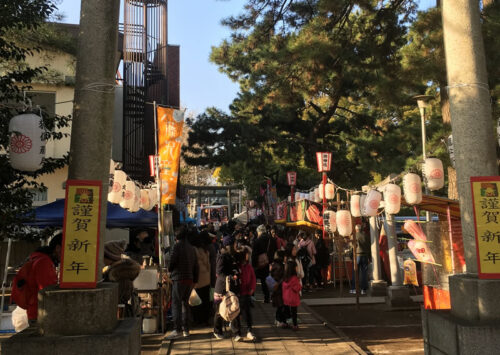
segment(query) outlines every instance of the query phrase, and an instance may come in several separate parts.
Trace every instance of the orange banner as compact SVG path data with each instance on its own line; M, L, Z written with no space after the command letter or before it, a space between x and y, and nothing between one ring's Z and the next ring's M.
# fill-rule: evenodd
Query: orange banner
M158 127L158 145L160 179L161 195L161 202L163 205L168 204L175 204L177 183L178 177L180 155L182 143L182 135L184 120L184 111L169 108L157 107Z

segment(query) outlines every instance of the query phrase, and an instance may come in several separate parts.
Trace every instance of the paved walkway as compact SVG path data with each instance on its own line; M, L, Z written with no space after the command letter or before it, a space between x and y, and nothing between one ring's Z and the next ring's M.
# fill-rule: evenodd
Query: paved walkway
M172 341L164 340L159 354L273 354L366 354L363 350L348 338L338 329L325 323L320 315L316 315L307 305L301 305L298 310L299 330L283 329L273 326L275 310L270 304L264 304L258 300L253 308L254 324L254 333L257 337L257 341L251 342L245 339L240 342L234 342L228 333L224 340L216 340L212 333L212 328L198 328L191 331L190 337L177 339ZM246 334L246 328L243 328L242 334Z

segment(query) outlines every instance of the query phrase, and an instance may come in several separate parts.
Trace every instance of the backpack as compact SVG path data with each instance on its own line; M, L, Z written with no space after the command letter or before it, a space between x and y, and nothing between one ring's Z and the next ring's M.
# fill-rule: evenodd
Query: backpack
M30 273L31 275L34 259L30 258L18 271L12 282L11 301L21 308L26 309L32 304L36 301L37 293L32 289L28 286L28 280Z
M311 261L311 258L308 252L307 247L302 247L298 249L297 256L301 262L303 267L305 268L308 267Z
M226 277L226 293L223 297L221 303L219 307L219 313L222 318L226 321L230 322L236 318L237 318L240 312L239 299L234 293L230 291L229 284L229 277Z

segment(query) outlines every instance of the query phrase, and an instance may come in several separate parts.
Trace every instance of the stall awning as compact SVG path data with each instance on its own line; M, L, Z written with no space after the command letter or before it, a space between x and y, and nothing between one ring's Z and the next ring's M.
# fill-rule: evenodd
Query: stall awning
M453 200L443 197L434 196L428 195L423 195L421 203L417 205L419 209L428 211L436 213L443 215L447 215L447 210L449 206L451 218L460 219L460 209L458 200ZM410 206L405 200L403 196L401 200L403 205Z
M119 205L108 202L107 207L107 217L106 228L122 228L145 227L157 227L158 223L157 215L155 212L147 211L141 209L137 212L133 213L120 207ZM34 209L34 221L25 223L30 226L43 228L46 227L62 227L63 225L65 199L61 199L48 204L38 207Z

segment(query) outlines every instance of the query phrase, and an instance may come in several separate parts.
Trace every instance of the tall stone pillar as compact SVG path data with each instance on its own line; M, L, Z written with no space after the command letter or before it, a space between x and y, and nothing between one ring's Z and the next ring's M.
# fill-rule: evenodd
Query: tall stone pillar
M478 0L442 0L442 6L443 27L450 103L451 119L457 175L457 185L459 194L466 265L468 273L477 273L477 266L476 249L470 181L470 176L498 176L498 167L496 153L496 143L495 139L486 69L486 65L479 12Z
M386 296L387 283L381 279L381 268L380 264L379 243L379 229L378 229L376 217L369 217L370 234L371 246L371 250L373 269L373 279L370 284L370 288L369 292L371 296Z
M68 178L80 180L101 180L103 184L101 207L101 217L99 255L100 264L98 270L102 270L103 250L107 210L107 188L109 181L109 163L111 156L112 134L112 125L114 105L114 92L116 68L116 58L118 34L118 24L120 4L119 0L102 1L98 0L81 0L81 8L76 73L75 92L70 151L70 160Z
M442 15L452 130L456 162L457 182L461 214L462 231L467 273L449 276L451 311L422 311L425 350L427 354L488 354L497 353L500 346L500 304L497 296L500 292L500 280L490 280L478 279L475 233L470 182L470 176L497 176L498 172L494 127L491 112L489 88L487 82L486 64L481 29L478 0L442 0Z
M385 213L385 229L387 236L391 276L391 281L392 285L388 287L386 300L388 305L397 307L400 306L406 306L410 304L411 300L409 296L409 289L403 285L401 272L398 264L397 255L397 238L394 219L392 214Z

